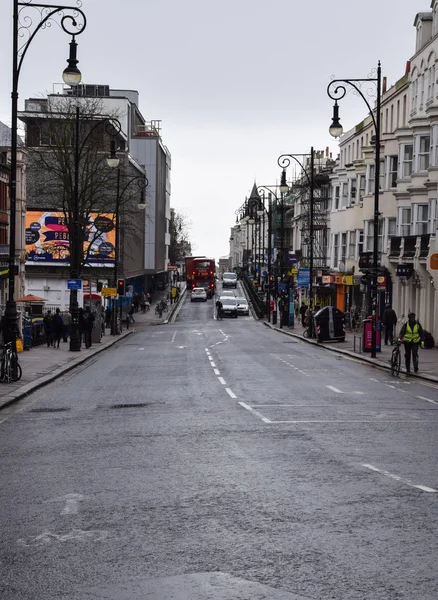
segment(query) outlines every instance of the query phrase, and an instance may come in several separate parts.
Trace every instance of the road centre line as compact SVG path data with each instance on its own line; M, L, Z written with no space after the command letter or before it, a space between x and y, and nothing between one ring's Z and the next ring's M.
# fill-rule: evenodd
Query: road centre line
M428 398L421 396L416 396L416 398L423 400L430 403L437 404L438 406L438 402Z
M211 364L212 367L216 367L216 364L211 360L210 364Z
M438 490L422 485L413 484L412 481L405 479L399 476L382 469L380 469L370 464L362 463L362 466L376 472L386 476L397 481L405 484L409 486L426 492L433 493L437 493Z
M341 393L342 394L343 392L337 388L329 385L326 386L326 387L331 390L337 393Z
M219 380L221 384L226 385L226 383L223 377L218 377L218 381Z
M220 375L220 371L219 370L215 368L214 371L215 375Z
M178 332L175 331L172 338L171 343L173 343L175 339L176 333Z
M237 397L232 391L230 388L226 388L225 387L226 391L231 398L236 399Z
M247 410L251 412L258 417L264 422L267 423L271 423L271 421L267 418L262 415L257 411L253 410L253 408L245 403L243 402L239 402L239 406L240 405Z
M292 420L270 421L270 423L275 424L318 424L323 423L328 424L351 423L372 423L381 425L383 424L408 423L412 423L427 422L426 419L412 421L402 420L393 420L381 421L365 419L359 420L334 420Z

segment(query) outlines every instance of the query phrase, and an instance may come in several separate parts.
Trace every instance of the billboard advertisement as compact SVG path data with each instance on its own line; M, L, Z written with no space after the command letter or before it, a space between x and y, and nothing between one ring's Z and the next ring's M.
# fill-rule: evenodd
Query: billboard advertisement
M55 264L70 264L70 247L69 234L64 213L60 212L27 210L26 215L26 264L50 263ZM84 247L84 257L89 253L85 264L104 266L114 266L115 240L115 219L113 213L91 213L85 226Z

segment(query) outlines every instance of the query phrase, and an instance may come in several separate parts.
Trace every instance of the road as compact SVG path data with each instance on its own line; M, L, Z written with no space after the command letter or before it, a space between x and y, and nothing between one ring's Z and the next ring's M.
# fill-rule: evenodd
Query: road
M1 490L0 597L6 600L110 598L116 600L287 600L310 599L435 600L438 596L437 564L438 480L438 386L391 377L386 373L271 330L249 316L215 321L213 303L190 303L186 298L174 323L146 328L74 372L0 413Z

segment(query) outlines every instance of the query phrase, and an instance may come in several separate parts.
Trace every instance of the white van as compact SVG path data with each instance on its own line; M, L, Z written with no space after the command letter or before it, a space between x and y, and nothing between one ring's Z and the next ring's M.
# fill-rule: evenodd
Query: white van
M235 273L224 273L223 276L223 288L231 287L232 288L237 288L237 274Z

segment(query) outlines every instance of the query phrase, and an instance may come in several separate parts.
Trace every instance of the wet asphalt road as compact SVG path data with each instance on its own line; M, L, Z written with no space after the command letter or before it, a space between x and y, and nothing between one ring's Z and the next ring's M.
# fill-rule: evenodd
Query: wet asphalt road
M0 599L79 599L206 600L288 600L307 599L434 600L438 599L437 550L438 498L438 387L398 378L267 329L250 317L215 321L212 301L197 304L185 301L174 324L148 327L68 376L0 413Z

